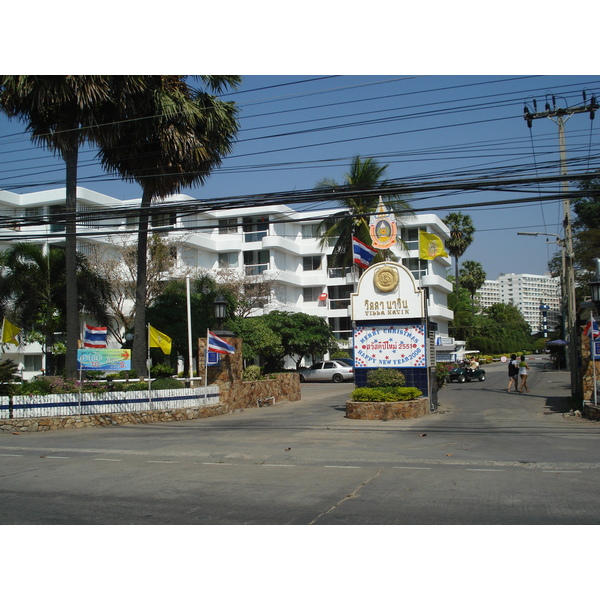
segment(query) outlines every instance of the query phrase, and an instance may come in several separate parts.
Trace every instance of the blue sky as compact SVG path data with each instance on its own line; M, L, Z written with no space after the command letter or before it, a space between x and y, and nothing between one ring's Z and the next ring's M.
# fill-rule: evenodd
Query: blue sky
M353 156L374 157L388 167L386 177L411 185L476 176L558 175L559 171L558 126L549 119L536 119L530 131L522 114L526 102L532 111L534 97L541 112L553 94L558 107L582 106L584 89L588 103L593 93L600 99L600 76L464 75L397 75L309 75L245 75L239 89L222 97L239 103L241 130L233 152L203 187L185 191L196 198L214 198L309 189L325 176L341 182ZM412 195L410 202L420 210L429 209L442 218L449 212L460 210L471 216L476 227L475 240L461 260L477 260L491 279L503 272L544 274L549 256L558 248L541 237L518 237L516 231L545 231L562 236L562 202L546 201L482 207L477 205L514 198L534 199L543 193L558 193L557 184L540 188L523 186L516 192L467 192L445 191ZM21 193L64 186L64 165L50 152L33 146L21 123L0 117L0 188ZM599 169L599 119L591 121L588 114L576 114L565 122L568 162L579 160L572 169ZM94 149L83 149L80 157L79 184L124 200L141 197L139 186L110 177L98 167Z

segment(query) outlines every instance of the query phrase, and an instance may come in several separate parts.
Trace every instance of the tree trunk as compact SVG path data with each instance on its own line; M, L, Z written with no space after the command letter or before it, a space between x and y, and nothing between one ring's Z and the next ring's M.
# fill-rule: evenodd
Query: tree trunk
M147 257L149 210L152 200L152 195L144 189L142 197L141 208L138 225L139 229L138 236L137 261L137 275L135 305L134 336L132 348L132 367L140 378L147 375L146 363L148 351L146 320L146 298L147 276Z
M67 378L77 378L77 353L80 328L78 305L76 254L77 243L76 234L77 182L78 145L74 145L74 147L63 154L66 165L66 186L65 227L66 291L66 347L65 368Z

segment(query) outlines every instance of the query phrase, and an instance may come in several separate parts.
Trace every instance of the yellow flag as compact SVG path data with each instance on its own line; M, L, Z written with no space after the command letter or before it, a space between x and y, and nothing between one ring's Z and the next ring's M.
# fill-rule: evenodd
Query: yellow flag
M21 332L21 329L11 324L8 320L4 318L3 322L2 333L2 343L10 343L16 345L20 343L16 340L16 336Z
M172 343L172 339L168 336L149 325L149 347L157 347L161 348L163 352L167 355L171 354Z
M424 260L432 260L438 257L447 257L448 255L444 247L442 240L436 235L419 230L419 257Z

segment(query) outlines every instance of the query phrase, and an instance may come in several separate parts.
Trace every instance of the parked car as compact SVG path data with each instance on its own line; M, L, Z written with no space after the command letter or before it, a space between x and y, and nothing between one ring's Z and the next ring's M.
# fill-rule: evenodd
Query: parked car
M466 381L470 381L474 380L485 381L486 377L486 371L480 368L472 369L462 367L456 367L449 372L448 377L448 382L456 382L463 383Z
M315 363L310 367L299 372L301 382L314 381L332 381L338 383L345 381L350 381L354 379L353 367L341 361L335 360L329 360Z
M335 358L336 361L345 363L351 366L352 367L354 367L354 359L350 358Z

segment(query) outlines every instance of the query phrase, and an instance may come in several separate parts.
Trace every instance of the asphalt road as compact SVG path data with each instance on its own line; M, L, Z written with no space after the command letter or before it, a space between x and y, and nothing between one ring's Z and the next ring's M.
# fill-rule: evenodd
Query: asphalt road
M487 366L487 381L450 384L441 391L439 412L413 421L359 421L345 419L344 406L354 384L305 383L302 387L302 400L195 421L78 430L0 435L0 524L203 524L322 525L365 524L599 524L600 514L596 506L600 491L600 423L565 415L570 373L546 371L541 361L531 361L530 394L506 393L506 366L499 364Z

